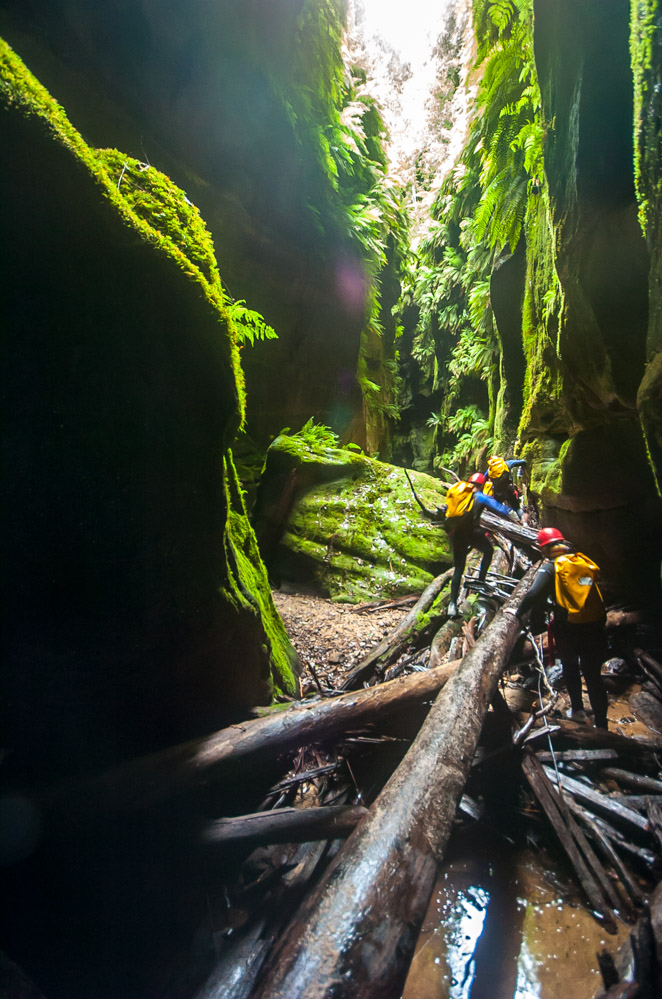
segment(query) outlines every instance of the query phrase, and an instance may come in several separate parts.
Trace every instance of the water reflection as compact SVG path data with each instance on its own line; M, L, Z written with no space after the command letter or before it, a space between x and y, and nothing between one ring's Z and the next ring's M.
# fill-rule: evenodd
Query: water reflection
M474 886L465 894L459 892L456 903L444 919L444 906L439 910L442 923L447 927L447 941L446 960L448 968L451 994L458 999L468 999L475 978L476 966L475 949L483 930L489 899L489 892L482 888Z
M562 992L565 999L586 999L602 984L595 955L605 944L613 954L631 928L619 923L618 936L606 936L601 927L573 896L574 888L537 854L495 843L482 834L483 842L474 835L452 845L449 858L434 890L402 999L552 999Z

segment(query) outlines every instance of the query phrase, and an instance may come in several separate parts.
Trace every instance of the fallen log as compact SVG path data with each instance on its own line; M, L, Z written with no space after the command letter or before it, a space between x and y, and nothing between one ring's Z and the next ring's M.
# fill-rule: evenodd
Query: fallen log
M257 984L253 999L393 999L400 996L460 797L464 787L489 703L520 630L515 615L499 612L436 700L413 745L370 809L370 813L352 833L286 935L282 937ZM534 574L531 570L519 586L509 604L514 607L530 587Z
M239 842L248 845L269 845L277 843L294 843L343 838L351 832L368 811L365 807L340 805L300 808L286 808L260 812L235 817L218 819L208 824L202 834L202 841L207 844L219 845Z
M654 756L662 752L662 738L653 738L631 737L602 729L560 718L554 721L559 727L559 736L582 745L603 748L614 748L620 756L638 758Z
M657 687L658 689L662 690L662 666L650 654L639 648L633 650L636 658L645 673Z
M570 762L574 763L581 762L586 762L591 763L603 760L611 760L618 759L618 755L614 749L581 749L579 750L559 750L554 752L542 751L538 751L536 755L540 762ZM599 772L605 776L608 772L608 767Z
M584 825L597 846L612 866L618 876L630 902L639 906L643 901L643 895L627 867L618 855L612 844L592 815L571 799L567 804Z
M537 531L525 526L514 522L496 514L483 510L480 517L480 525L486 530L504 537L518 545L528 553L540 559L540 553L537 543Z
M639 860L645 868L650 869L656 860L656 854L651 850L634 843L607 821L601 817L587 811L603 834L616 846L622 851L631 855ZM569 803L574 807L581 808L577 803L568 798Z
M602 872L596 875L597 858L586 850L586 841L578 835L579 831L571 818L564 801L550 783L545 769L531 752L526 752L522 759L522 768L527 780L564 849L573 867L581 885L594 911L599 914L607 931L611 933L616 933L616 925L613 913L605 896L606 890L605 885L606 875Z
M454 570L450 569L437 577L426 588L413 608L406 615L396 628L371 650L348 674L339 686L339 690L351 690L359 688L362 684L384 670L399 656L416 636L421 641L433 630L439 619L445 612L445 606L439 609L439 614L435 616L429 614L433 605L452 576Z
M633 610L627 611L611 608L607 612L606 626L608 630L628 625L640 623L644 616L642 610Z
M600 812L638 829L643 832L648 832L648 821L636 811L623 805L612 798L577 780L566 775L561 775L560 780L561 788L579 801L589 805ZM559 778L554 770L548 767L543 767L547 776L554 784L559 785Z
M197 740L131 761L101 775L72 781L61 787L43 792L36 802L46 812L61 814L68 824L77 818L99 818L117 811L140 810L181 794L197 793L237 771L237 767L293 751L303 744L337 737L351 727L359 727L397 710L401 711L434 697L458 667L458 663L450 663L433 670L420 672L373 687L308 703L289 706L282 711L234 725L207 738Z
M240 927L230 935L225 935L217 947L212 969L209 973L204 984L195 995L195 999L251 999L255 979L271 948L299 903L328 857L329 843L321 841L299 845L288 860L285 873L275 880L256 920Z
M448 655L454 638L461 636L463 625L463 618L454 618L446 621L437 631L432 641L430 649L430 657L428 665L431 669L439 667Z
M647 800L647 816L650 830L654 837L659 851L662 852L662 806L658 799L649 798Z

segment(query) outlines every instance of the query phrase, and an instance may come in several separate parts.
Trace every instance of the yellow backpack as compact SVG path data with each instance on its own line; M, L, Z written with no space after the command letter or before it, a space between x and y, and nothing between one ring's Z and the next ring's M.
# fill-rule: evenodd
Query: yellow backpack
M604 603L597 583L599 568L592 560L582 553L561 555L554 560L555 572L555 592L556 602L567 610L569 623L590 623L599 621L604 616Z
M485 495L492 496L493 494L493 486L492 482L489 478L483 487L483 492Z
M446 519L455 518L459 518L470 512L473 506L474 496L474 490L472 485L468 482L460 481L452 485L448 490L446 496Z
M488 459L488 474L490 479L494 480L509 472L509 468L504 459L498 456L493 456Z

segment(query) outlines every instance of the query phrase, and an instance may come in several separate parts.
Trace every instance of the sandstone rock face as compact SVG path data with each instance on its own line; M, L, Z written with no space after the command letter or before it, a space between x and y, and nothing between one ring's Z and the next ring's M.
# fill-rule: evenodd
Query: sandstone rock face
M647 365L638 392L637 400L650 458L656 474L658 489L662 490L662 207L662 149L660 143L660 129L662 121L662 31L658 6L653 0L632 4L632 52L635 104L635 176L641 221L650 255L649 290L649 318L646 352Z
M298 583L338 600L356 602L419 592L451 563L447 536L440 524L425 519L414 498L403 470L348 450L313 444L296 435L282 435L271 444L255 511L256 531L270 569L276 579ZM422 473L410 472L418 496L431 512L445 504L445 493L438 480Z
M90 149L9 48L3 45L0 64L1 151L0 170L4 254L0 293L5 360L2 385L5 531L3 548L4 674L7 744L17 765L41 776L95 767L221 726L237 708L270 701L274 685L295 690L295 655L276 614L226 444L238 427L242 404L241 377L236 346L217 284L191 247L182 249L156 220L172 213L184 196L161 174L143 171L139 202L151 203L149 223L129 197L130 157L116 175L112 156Z
M71 120L93 146L114 146L167 172L199 208L212 233L224 283L235 299L245 299L276 329L279 339L244 353L248 425L253 436L264 446L283 425L300 426L312 415L342 432L361 412L361 393L356 381L360 333L364 322L366 274L318 158L322 155L312 134L328 125L323 116L329 97L316 77L314 25L300 26L306 4L301 0L243 0L236 2L181 4L139 0L122 3L90 3L85 0L1 0L0 31L69 114ZM333 1L320 16L332 17ZM305 112L309 106L316 112L306 121Z
M650 314L660 310L649 279L651 256L638 222L633 171L632 124L632 77L629 46L629 12L626 5L610 2L598 5L535 0L535 50L546 122L551 122L545 156L549 191L542 193L537 218L527 234L527 270L521 294L526 369L520 437L532 467L532 489L538 494L544 519L566 531L578 547L591 551L609 578L613 595L644 600L659 590L659 562L662 549L659 499L640 421L639 405L653 410L656 391L654 367L645 367Z

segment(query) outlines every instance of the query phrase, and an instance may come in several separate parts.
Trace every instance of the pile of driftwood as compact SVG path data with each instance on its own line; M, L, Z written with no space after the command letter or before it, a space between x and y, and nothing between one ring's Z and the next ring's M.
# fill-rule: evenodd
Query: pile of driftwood
M616 917L633 922L631 966L600 956L606 996L662 995L660 901L654 890L662 875L662 783L659 773L662 738L636 739L556 718L556 695L532 635L526 641L514 616L501 611L518 603L533 581L537 556L534 532L483 514L492 530L498 527L505 560L486 582L467 578L467 592L480 595L471 620L447 618L449 572L434 580L393 632L347 675L340 691L320 687L318 697L265 712L207 738L129 763L110 774L43 795L40 810L69 829L140 810L155 809L176 801L207 815L212 801L223 801L222 787L247 773L280 771L278 779L267 787L257 812L208 816L195 833L212 870L219 856L231 859L232 876L214 886L213 941L197 986L187 993L196 999L390 999L401 995L420 929L457 815L476 822L486 819L480 793L481 775L506 761L520 767L524 814L548 830L551 842L564 851L590 906L607 931L614 930ZM514 660L539 673L527 719L511 711L498 683ZM636 660L662 691L662 666L639 648ZM489 747L479 745L487 717L498 720L501 739ZM363 763L369 749L371 768Z

